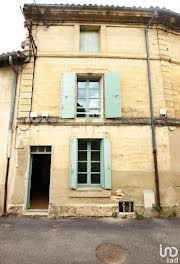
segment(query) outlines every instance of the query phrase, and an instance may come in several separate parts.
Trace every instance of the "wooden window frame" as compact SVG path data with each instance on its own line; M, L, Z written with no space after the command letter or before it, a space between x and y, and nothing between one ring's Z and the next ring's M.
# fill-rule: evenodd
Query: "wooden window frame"
M102 95L101 88L101 78L97 77L91 78L84 78L78 77L77 80L77 95L76 112L76 117L79 118L83 118L87 119L92 118L101 118L102 116L102 108L101 103L102 105L101 99ZM86 106L84 107L82 107L82 109L86 109L86 112L77 112L78 108L79 109L81 108L77 106L78 100L78 99L85 100L86 104ZM90 99L91 99L99 100L99 106L97 107L90 107ZM92 90L98 90L99 96L96 98L90 98L90 91L94 91ZM90 82L93 81L97 81L99 85L98 84L98 88L90 88ZM78 97L78 91L80 90L86 90L86 96L84 97ZM81 82L79 81L86 82L86 87L84 88L79 88L78 86L78 82ZM93 116L89 111L94 109L95 110L99 110L98 114L95 114L98 116ZM86 115L84 116L77 116L79 115Z
M30 147L31 153L32 154L51 154L51 146L47 145L45 146L32 146ZM43 147L43 151L39 149L42 149Z
M90 138L92 139L86 138L75 138L70 140L70 176L69 187L74 190L80 187L88 188L97 187L94 183L89 186L88 187L87 183L82 186L78 186L78 148L79 148L78 144L78 140L99 140L100 142L100 184L98 184L98 187L105 189L112 189L111 180L111 148L110 139L104 138ZM87 173L87 168L86 171Z
M83 161L79 160L77 161L78 163L81 162L87 163L87 172L78 172L77 170L77 187L80 188L89 188L87 187L94 188L100 188L101 186L101 162L102 164L101 156L101 152L102 150L100 146L99 149L99 150L92 150L91 147L91 142L94 141L98 141L100 144L101 147L101 139L78 139L78 143L79 145L79 140L83 140L87 142L87 150L79 150L79 147L78 149L78 153L79 151L83 152L87 152L87 161ZM91 183L91 175L94 174L99 174L100 179L100 183L98 184ZM98 172L91 172L91 165L92 161L94 163L99 163L100 165L100 171ZM87 183L78 183L78 174L87 174ZM91 154L93 151L95 152L99 152L100 154L100 159L99 161L95 161L91 160Z

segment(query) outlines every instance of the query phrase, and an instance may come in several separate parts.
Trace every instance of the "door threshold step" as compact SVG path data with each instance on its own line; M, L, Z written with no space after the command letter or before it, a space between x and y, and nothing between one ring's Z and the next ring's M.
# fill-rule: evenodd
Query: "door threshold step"
M28 216L29 214L29 216L33 215L42 216L48 216L49 215L48 210L44 209L32 209L28 210L23 214Z

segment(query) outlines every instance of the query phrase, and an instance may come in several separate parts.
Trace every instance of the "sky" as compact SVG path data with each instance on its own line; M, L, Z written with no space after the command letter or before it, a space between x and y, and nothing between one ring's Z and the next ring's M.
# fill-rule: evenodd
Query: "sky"
M26 3L30 4L33 3L33 0L1 0L0 19L0 54L13 51L22 50L21 46L21 42L25 39L24 18L20 9L20 5L23 9L23 5ZM132 7L134 6L139 7L139 6L143 7L147 7L154 6L164 7L180 14L180 0L62 0L58 1L50 0L36 0L36 4L55 4L53 3L59 4L61 3L66 4L66 3L70 4L74 3L75 4L87 4L110 5L115 5Z

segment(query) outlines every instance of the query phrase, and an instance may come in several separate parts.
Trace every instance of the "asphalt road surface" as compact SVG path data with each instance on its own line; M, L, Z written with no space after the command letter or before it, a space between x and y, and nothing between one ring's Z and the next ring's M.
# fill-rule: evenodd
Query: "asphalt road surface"
M0 217L0 264L69 264L74 263L91 264L98 264L103 263L96 257L96 248L100 245L106 243L111 243L119 246L126 251L127 257L123 263L130 264L155 264L168 263L168 261L174 261L169 263L180 263L180 218L175 218L171 220L167 219L146 219L142 220L130 219L94 218L83 218L79 219L75 218L59 219L35 218L9 218ZM165 253L165 247L176 247L179 251L178 262L173 262L177 261L177 257L171 258L168 251L166 257L160 257L160 244L162 244L163 250L162 252Z

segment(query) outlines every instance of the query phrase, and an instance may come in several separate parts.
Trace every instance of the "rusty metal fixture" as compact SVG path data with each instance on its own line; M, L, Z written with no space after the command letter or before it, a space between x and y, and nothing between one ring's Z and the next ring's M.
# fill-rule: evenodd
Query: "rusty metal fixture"
M159 183L158 171L157 164L157 151L155 150L153 150L154 163L155 171L155 179L156 193L157 204L160 208L161 205L160 200Z
M109 264L116 264L124 262L127 256L127 252L122 248L118 245L113 244L109 243L99 245L96 249L96 255L98 259L104 263Z
M155 181L156 197L156 201L158 206L161 207L160 203L160 199L159 182L158 170L157 159L156 141L155 124L154 119L153 104L152 93L151 74L150 60L149 43L148 30L153 21L157 15L157 13L156 8L154 14L152 17L147 26L145 30L146 45L147 57L147 63L148 75L149 93L150 106L151 120L152 139L153 154L154 162L154 169Z

